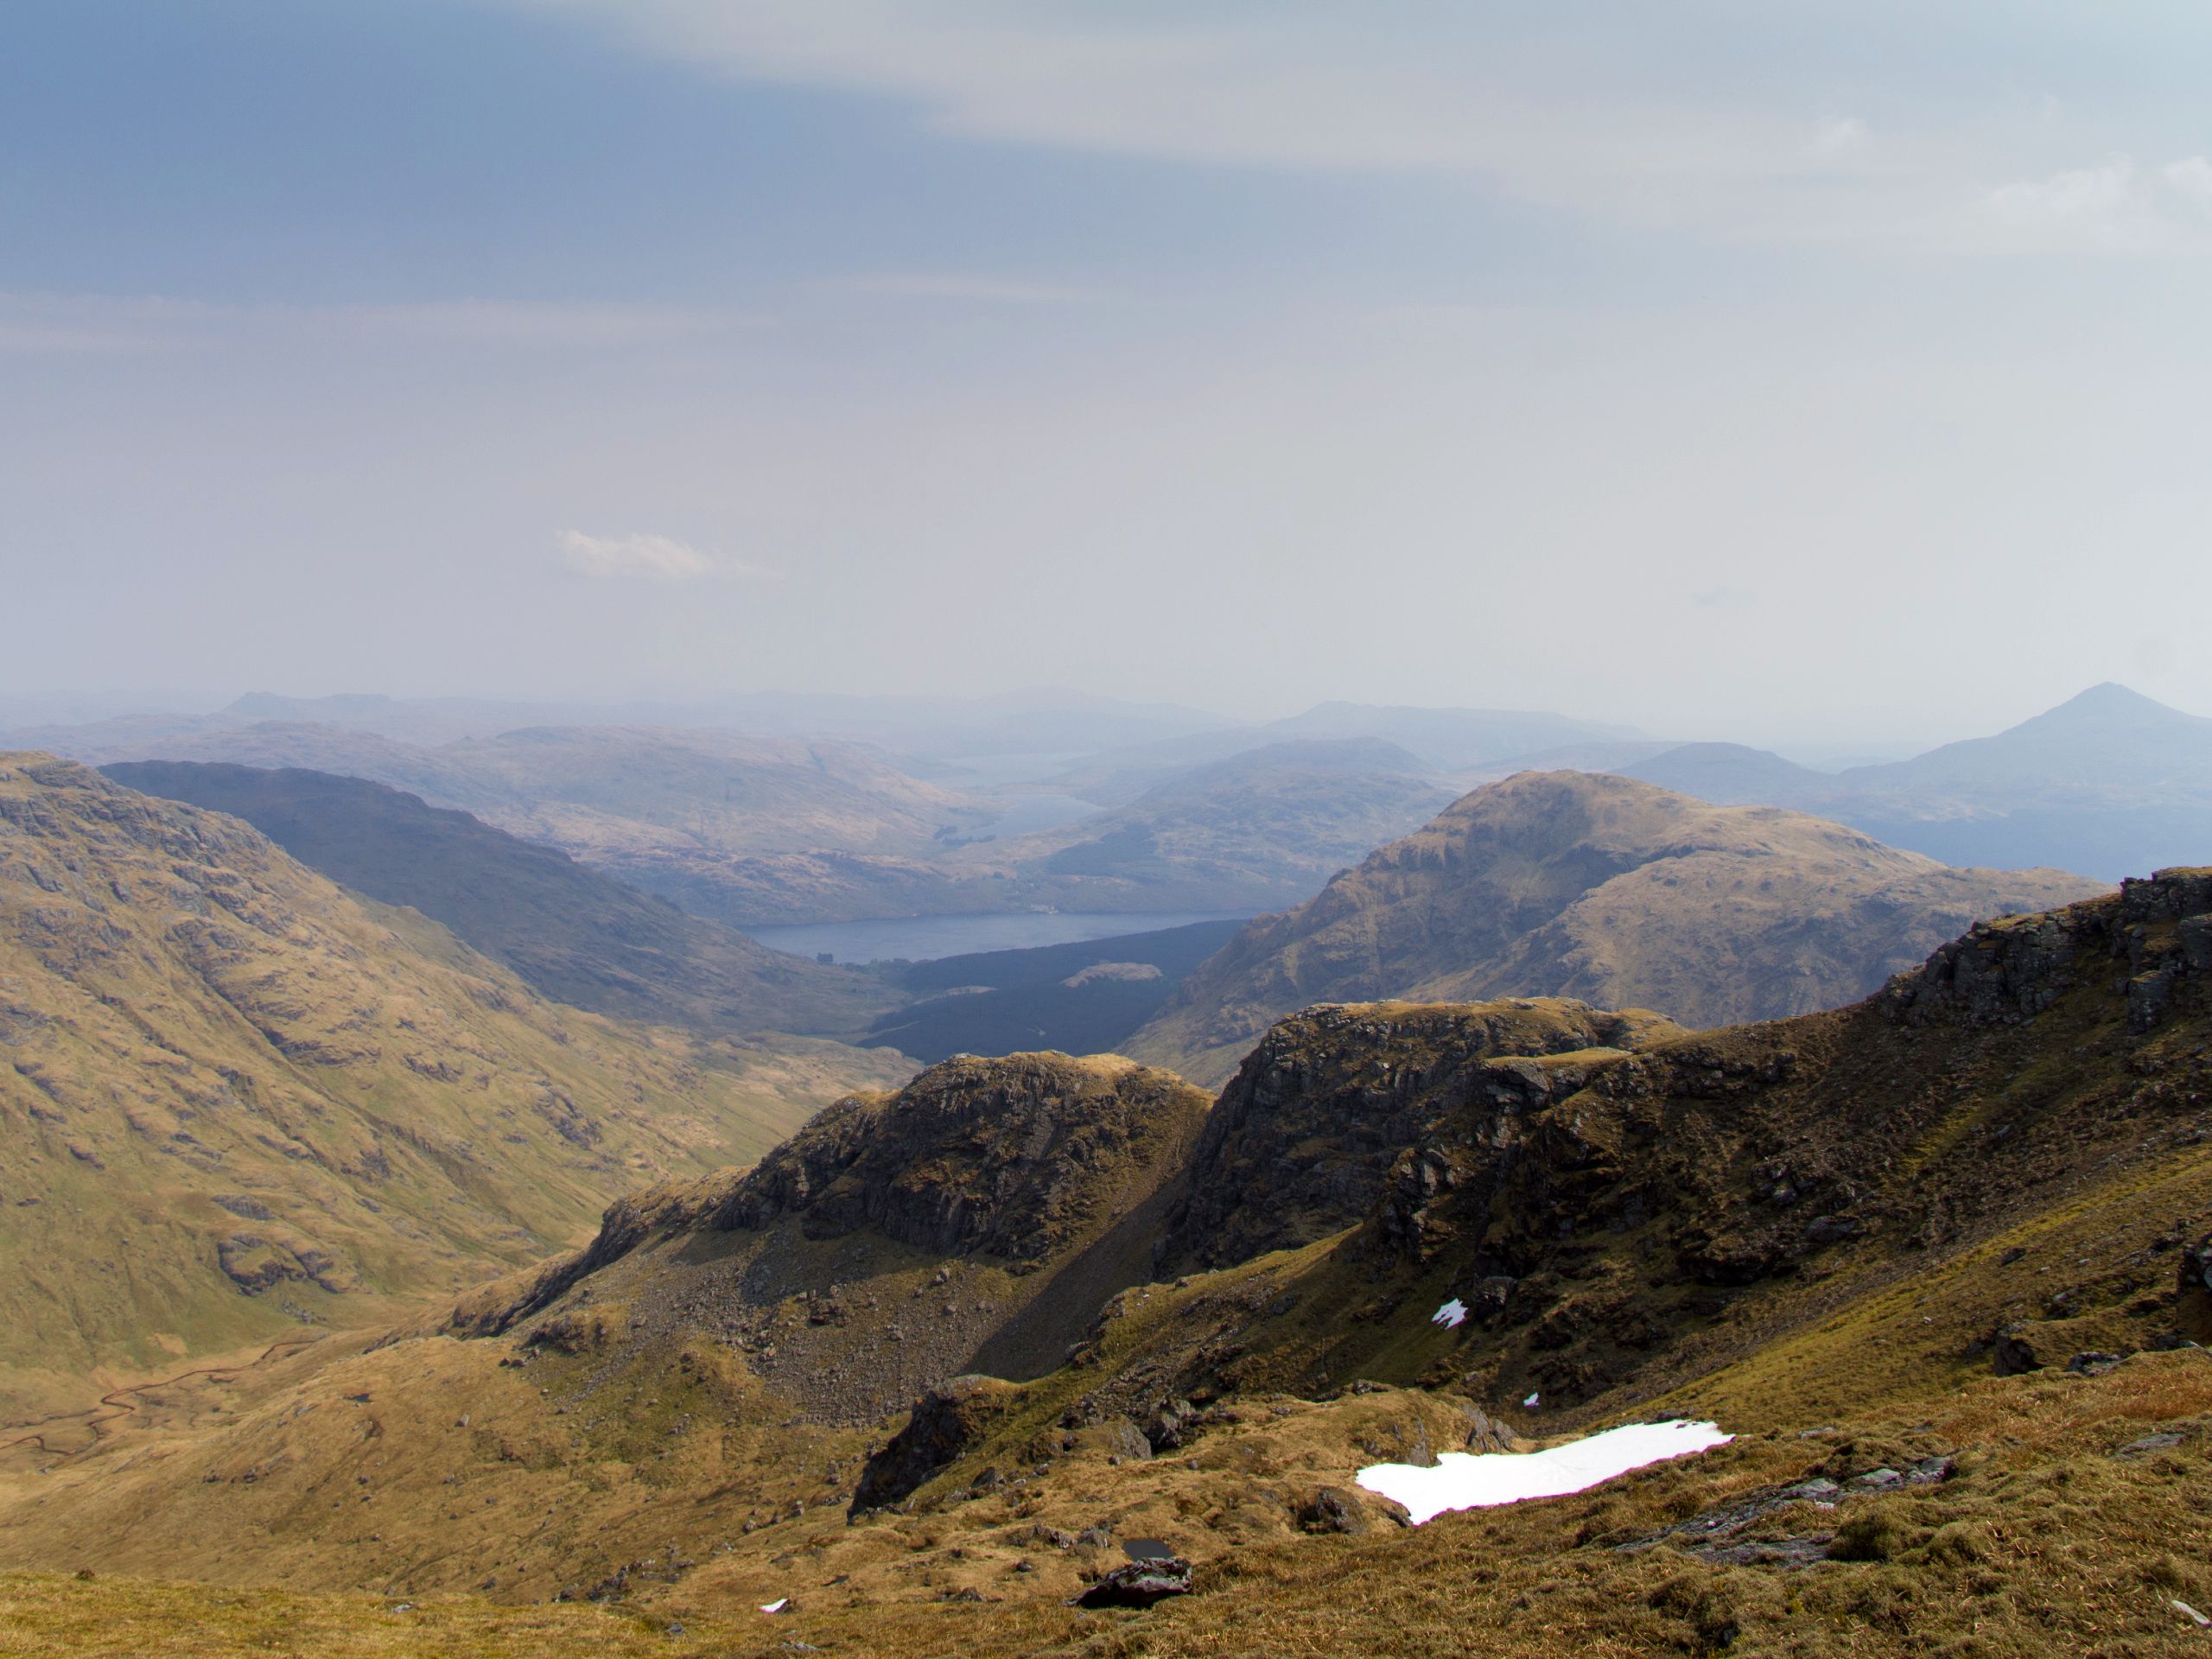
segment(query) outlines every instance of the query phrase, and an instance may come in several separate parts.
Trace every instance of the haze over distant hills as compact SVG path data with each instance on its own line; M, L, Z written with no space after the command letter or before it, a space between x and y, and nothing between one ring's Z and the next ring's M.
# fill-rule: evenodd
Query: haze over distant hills
M1525 772L1467 794L1418 833L1382 849L1290 913L1260 918L1195 973L1126 1048L1205 1083L1224 1078L1272 1021L1308 1003L1399 998L1440 1003L1508 995L1574 996L1605 1007L1649 1007L1688 1026L1710 1026L1812 1012L1863 995L1977 918L2070 902L2103 890L2101 884L2055 871L1955 870L1832 823L1770 808L1720 808L1633 779L1575 772Z
M1456 791L1416 756L1384 739L1357 738L1278 741L1174 773L1122 804L1059 830L963 852L961 857L1001 869L1027 887L1043 887L1062 907L1090 910L1203 908L1252 910L1294 902L1371 848L1425 821Z
M559 849L704 917L739 927L1027 911L1226 911L1283 907L1311 898L1332 873L1420 823L1455 791L1526 769L1617 772L1719 804L1786 805L1855 825L1886 842L1962 865L2063 868L2104 879L2206 856L2212 833L2212 723L2106 685L1998 735L1947 746L1910 760L1827 774L1738 744L1669 745L1618 728L1546 713L1327 704L1281 721L1242 725L1170 706L1050 697L1039 704L794 697L631 711L690 722L742 714L791 734L722 730L706 724L540 724L485 730L543 706L452 699L247 697L213 715L123 717L37 734L42 744L92 763L171 758L297 767L380 781ZM555 709L603 720L612 710Z
M2212 859L2212 721L2169 708L2109 682L1997 734L1947 745L1907 760L1823 774L1764 752L1727 744L1694 744L1624 766L1621 772L1722 804L1758 803L1811 810L1864 829L1886 842L1953 862L2012 867L2050 864L2108 880Z
M1316 741L1360 741L1383 746L1437 775L1468 773L1515 760L1581 745L1635 746L1634 731L1541 712L1387 707L1335 702L1262 726L1209 731L1106 751L1053 778L1054 785L1105 806L1117 806L1191 771L1275 745Z

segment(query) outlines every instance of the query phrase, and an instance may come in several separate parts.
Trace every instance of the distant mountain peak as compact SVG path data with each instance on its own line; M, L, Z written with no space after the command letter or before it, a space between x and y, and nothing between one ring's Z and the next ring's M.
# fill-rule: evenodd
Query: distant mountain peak
M2118 682L2106 681L2089 687L2047 712L2054 715L2069 712L2105 714L2121 712L2156 712L2171 715L2180 712Z

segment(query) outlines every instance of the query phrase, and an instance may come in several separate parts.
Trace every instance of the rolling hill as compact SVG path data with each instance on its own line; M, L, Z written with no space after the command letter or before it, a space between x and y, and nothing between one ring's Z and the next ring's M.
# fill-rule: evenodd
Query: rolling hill
M216 763L140 762L105 767L107 776L141 791L242 817L296 859L346 887L386 904L409 906L442 925L552 1000L629 1019L677 1024L718 1034L766 1031L851 1035L888 1011L898 999L879 978L774 951L579 864L559 850L514 836L455 810L431 808L412 795L366 780L297 769L266 770Z
M1190 733L1099 752L1055 778L1055 786L1106 807L1122 807L1142 793L1200 769L1258 750L1283 745L1363 744L1409 759L1418 768L1471 781L1472 774L1529 755L1599 747L1611 753L1625 746L1640 754L1647 746L1637 743L1631 730L1543 712L1377 706L1331 701L1295 715L1256 726Z
M1127 1045L1130 1052L1205 1082L1223 1078L1272 1021L1308 1003L1399 998L1447 1002L1513 995L1570 995L1605 1006L1650 1007L1690 1026L1711 1026L1809 1012L1862 996L1974 919L2087 897L2099 884L2052 872L1956 871L1834 823L1772 809L1719 808L1631 779L1573 772L1529 772L1473 791L1417 833L1379 850L1297 910L1257 920L1185 981L1173 999Z
M714 1042L555 1006L421 916L357 900L234 818L139 794L66 760L13 753L0 759L0 1412L11 1417L94 1395L116 1380L299 1333L322 1322L388 1318L401 1304L543 1255L585 1229L610 1197L658 1175L704 1171L758 1155L847 1088L904 1074L899 1057L796 1039Z

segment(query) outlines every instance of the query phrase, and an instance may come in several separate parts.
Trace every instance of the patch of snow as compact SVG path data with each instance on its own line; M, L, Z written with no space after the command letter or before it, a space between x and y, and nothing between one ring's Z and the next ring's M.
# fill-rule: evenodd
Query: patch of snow
M1404 1504L1416 1525L1451 1510L1495 1506L1581 1491L1629 1471L1709 1449L1732 1440L1712 1422L1675 1421L1628 1425L1532 1453L1443 1453L1435 1467L1382 1463L1361 1469L1356 1478L1359 1486Z
M760 1605L760 1611L766 1614L775 1614L783 1611L788 1604L789 1598L781 1598L769 1604Z
M1536 1409L1540 1403L1540 1392L1532 1391L1532 1393L1524 1398L1521 1403L1525 1409Z
M1431 1322L1450 1329L1458 1327L1467 1317L1468 1310L1460 1300L1453 1298L1441 1306L1432 1317Z

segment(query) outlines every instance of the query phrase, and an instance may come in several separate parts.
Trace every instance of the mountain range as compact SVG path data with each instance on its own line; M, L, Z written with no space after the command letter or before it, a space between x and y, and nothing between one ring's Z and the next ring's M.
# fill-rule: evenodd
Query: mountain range
M1719 804L1754 803L1798 808L1842 820L1888 842L1952 862L2016 867L2052 865L2105 879L2212 857L2212 721L2175 710L2117 684L2105 683L1998 734L1948 744L1908 760L1825 773L1795 765L1770 753L1726 744L1688 745L1627 764L1622 772Z
M1612 771L1721 804L1779 805L1849 823L1890 844L1964 866L2062 868L2103 880L2202 857L2212 824L2212 723L2107 684L1995 736L1949 745L1910 760L1826 773L1739 744L1667 744L1619 728L1548 714L1325 704L1284 721L1242 725L1164 706L1044 701L1035 708L828 699L612 709L442 700L246 698L215 715L129 717L12 734L12 741L98 764L166 758L313 770L378 781L556 849L702 917L739 928L897 917L1073 911L1246 911L1301 904L1332 876L1471 785L1526 770ZM742 715L757 727L749 735L707 723Z

